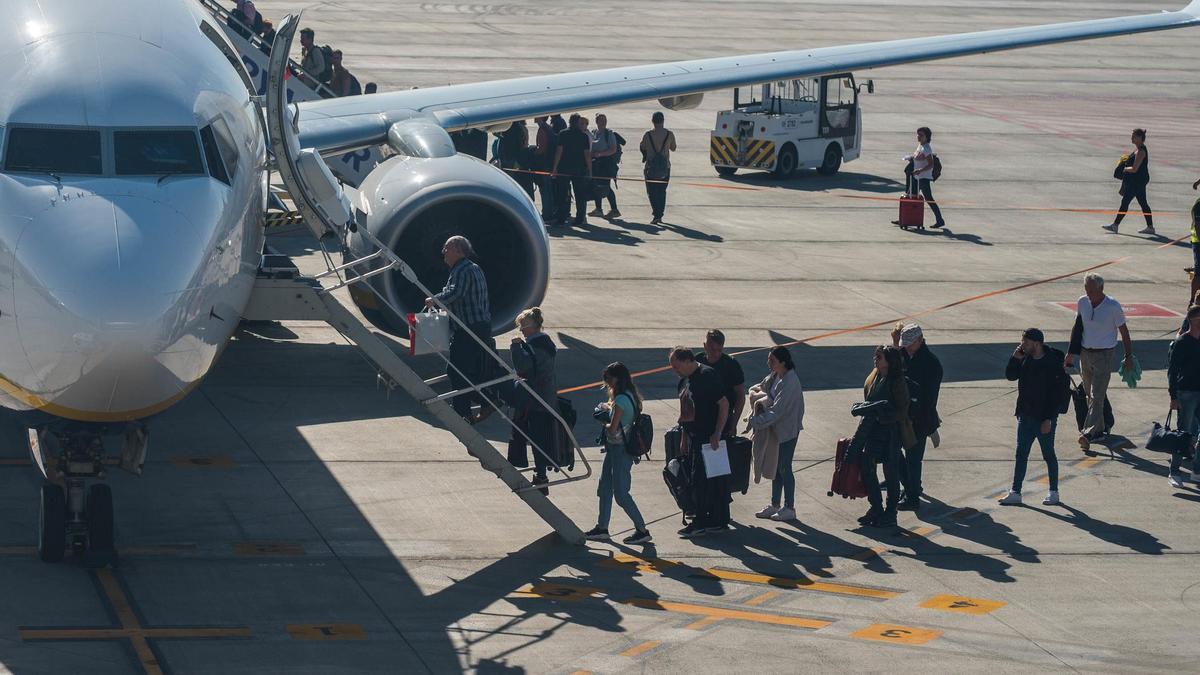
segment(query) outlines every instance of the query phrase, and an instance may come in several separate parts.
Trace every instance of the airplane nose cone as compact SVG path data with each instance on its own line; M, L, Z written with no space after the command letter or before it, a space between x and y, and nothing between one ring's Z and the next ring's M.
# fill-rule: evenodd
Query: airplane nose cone
M29 362L38 391L52 394L64 408L85 410L96 407L98 401L110 409L137 410L183 394L188 383L173 369L169 353L190 348L179 344L187 318L201 310L189 305L204 273L206 245L213 232L200 230L186 216L165 203L134 195L78 195L72 198L61 192L54 204L34 217L20 237L15 250L14 294L19 340Z

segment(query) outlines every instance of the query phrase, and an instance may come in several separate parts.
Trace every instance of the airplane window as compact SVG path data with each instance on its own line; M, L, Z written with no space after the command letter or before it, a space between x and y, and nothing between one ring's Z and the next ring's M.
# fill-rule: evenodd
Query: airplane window
M114 132L115 167L117 175L198 174L204 173L194 130L139 130Z
M236 177L239 154L236 142L226 122L221 117L213 120L211 127L221 156L224 160L230 177Z
M51 128L18 128L8 129L8 142L5 154L5 170L15 172L98 175L103 173L101 154L101 135L98 130Z
M230 184L228 173L215 140L213 131L211 126L207 126L201 129L201 140L210 175L214 178L226 184Z

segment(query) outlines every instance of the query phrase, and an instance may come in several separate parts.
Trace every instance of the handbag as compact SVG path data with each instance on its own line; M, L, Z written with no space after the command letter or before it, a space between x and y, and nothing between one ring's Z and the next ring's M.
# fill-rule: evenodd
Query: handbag
M442 311L431 310L425 312L408 314L410 350L410 355L415 356L448 351L450 346L451 321L447 313Z
M1172 453L1185 452L1190 448L1193 441L1190 434L1178 428L1172 430L1169 425L1174 411L1170 411L1164 423L1160 425L1158 421L1154 423L1145 446L1147 450Z

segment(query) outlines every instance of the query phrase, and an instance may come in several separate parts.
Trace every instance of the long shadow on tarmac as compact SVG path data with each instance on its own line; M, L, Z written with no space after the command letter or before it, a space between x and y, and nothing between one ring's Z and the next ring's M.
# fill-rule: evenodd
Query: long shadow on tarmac
M793 177L787 180L780 180L770 173L757 171L721 178L725 181L742 185L770 187L807 192L818 192L836 189L846 189L871 193L900 193L904 188L904 183L890 178L870 174L842 171L832 176L825 176L812 171L801 170Z

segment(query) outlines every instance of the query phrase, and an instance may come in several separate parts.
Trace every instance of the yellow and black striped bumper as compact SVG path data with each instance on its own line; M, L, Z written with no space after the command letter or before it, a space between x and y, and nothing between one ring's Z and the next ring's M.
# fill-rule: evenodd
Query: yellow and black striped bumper
M712 136L710 147L710 161L713 165L768 169L773 168L775 161L775 142L766 140L751 140L745 141L745 150L743 154L738 151L738 143L736 139L730 137Z

